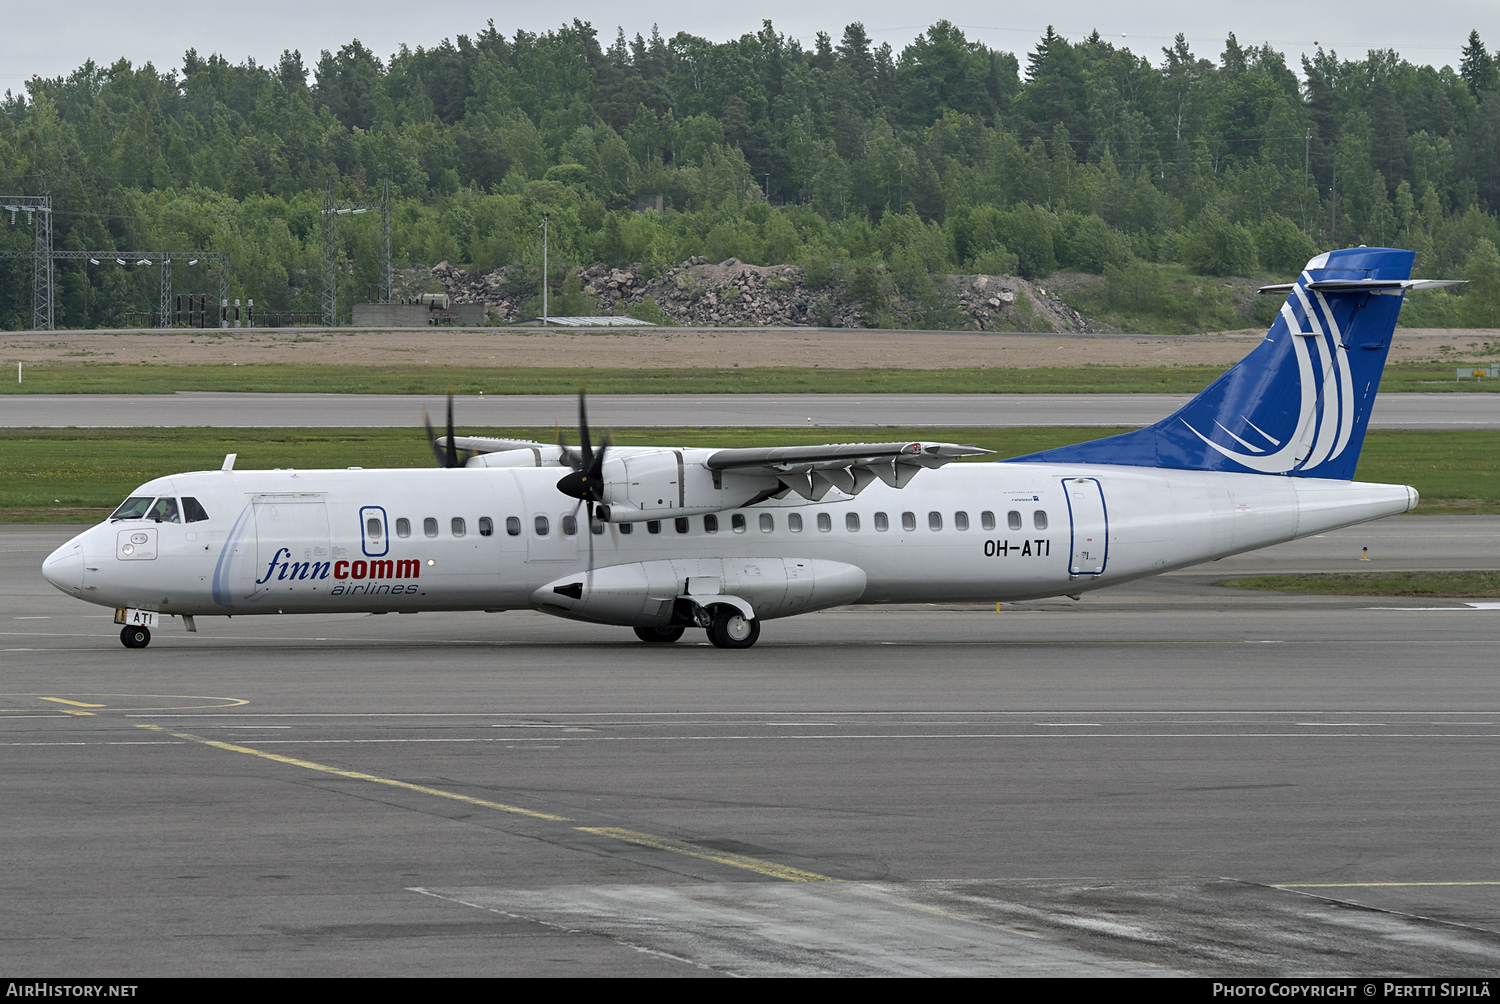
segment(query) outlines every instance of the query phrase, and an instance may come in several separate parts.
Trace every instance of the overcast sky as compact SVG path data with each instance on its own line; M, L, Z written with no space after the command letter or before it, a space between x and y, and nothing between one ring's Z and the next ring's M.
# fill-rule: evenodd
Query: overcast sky
M1243 46L1268 42L1297 67L1300 54L1321 46L1353 59L1373 48L1394 48L1411 63L1456 66L1469 32L1476 28L1492 53L1500 46L1500 3L1495 0L1362 0L1358 3L1310 3L1305 0L1157 0L1147 8L1101 0L1057 0L1045 5L945 0L930 5L888 0L833 0L819 4L770 0L754 5L620 3L585 0L556 4L489 4L463 0L426 0L420 3L366 0L342 15L338 7L299 0L261 0L247 8L208 2L97 0L72 0L55 6L0 0L0 90L17 88L34 73L48 78L68 74L89 58L106 65L120 59L180 70L183 52L218 53L237 64L247 57L274 64L283 49L299 49L310 69L323 49L335 50L355 37L384 59L401 45L430 47L445 38L478 32L491 18L502 33L546 31L574 18L592 23L606 47L619 27L648 36L654 21L666 37L683 30L718 42L754 31L769 17L778 31L809 46L820 29L838 39L845 24L859 19L877 43L888 42L898 51L931 23L944 18L962 27L968 37L1024 58L1049 23L1074 41L1096 28L1112 41L1160 63L1160 48L1181 31L1198 55L1218 59L1226 33L1233 31Z

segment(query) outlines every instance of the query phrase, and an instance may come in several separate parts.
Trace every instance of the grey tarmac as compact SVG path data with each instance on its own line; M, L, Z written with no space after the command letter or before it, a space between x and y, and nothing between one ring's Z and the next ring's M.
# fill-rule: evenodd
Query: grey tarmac
M32 977L226 975L1492 975L1500 961L1494 758L1500 741L1500 603L1298 596L1224 590L1211 581L1254 571L1500 567L1500 518L1401 516L1083 597L1001 605L850 608L769 623L756 649L726 653L689 637L673 646L639 645L628 632L525 613L200 619L196 635L169 621L145 651L121 648L110 615L53 591L36 569L70 527L0 527L0 737L7 865L0 935L7 970Z
M623 427L891 427L1142 426L1158 421L1191 400L1186 394L892 394L839 394L589 395L590 413L597 425ZM435 417L444 414L445 399L418 395L179 393L168 395L8 395L0 397L0 427L396 427L418 424L424 407ZM1500 429L1500 396L1488 393L1395 393L1378 396L1369 425L1375 429ZM476 395L455 398L456 424L465 429L570 427L577 421L577 400L572 395Z

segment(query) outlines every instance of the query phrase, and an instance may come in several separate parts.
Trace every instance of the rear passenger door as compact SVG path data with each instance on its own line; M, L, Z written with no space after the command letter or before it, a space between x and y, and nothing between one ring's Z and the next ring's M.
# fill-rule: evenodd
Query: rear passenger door
M1062 483L1068 505L1071 533L1069 576L1097 576L1104 572L1107 562L1108 540L1107 511L1101 482L1094 477L1065 478Z

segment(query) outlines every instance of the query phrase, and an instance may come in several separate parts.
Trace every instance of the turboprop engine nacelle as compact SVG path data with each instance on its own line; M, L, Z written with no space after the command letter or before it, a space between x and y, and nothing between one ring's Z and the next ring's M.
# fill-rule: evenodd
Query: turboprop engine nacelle
M602 468L604 486L600 518L608 522L621 523L713 513L746 505L784 489L775 476L714 471L706 466L707 458L717 451L702 449L665 449L631 453L607 459Z

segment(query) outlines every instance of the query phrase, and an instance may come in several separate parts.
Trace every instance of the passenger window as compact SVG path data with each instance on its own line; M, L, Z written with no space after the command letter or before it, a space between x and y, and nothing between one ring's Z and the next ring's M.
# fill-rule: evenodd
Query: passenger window
M1045 511L1038 510L1034 512L1034 527L1038 530L1046 530L1048 527L1048 518Z
M493 535L493 520L489 517L480 517L478 521L478 529L480 536L487 537Z
M803 528L803 522L802 515L798 513L792 513L787 516L788 528L791 532L798 533L802 532Z
M878 532L883 532L887 531L889 526L887 514L883 512L878 512L874 514L874 529Z
M543 537L548 536L550 529L550 524L548 518L544 515L537 515L534 519L534 531L537 536Z
M602 535L605 531L605 523L596 517L591 518L591 532L596 535Z
M759 517L759 524L761 532L772 532L774 529L774 518L772 514L768 513L762 513Z
M734 513L731 518L731 527L734 533L744 533L746 529L746 520L744 515L740 513Z
M647 522L647 529L649 534L659 534L661 530L661 520L651 520Z
M182 500L184 520L188 523L207 520L209 518L206 512L196 498L185 496Z
M521 533L521 523L518 517L511 516L506 518L506 526L507 534L511 536L519 536Z
M111 520L134 519L142 518L149 509L153 499L149 496L143 497L130 497L110 516Z
M459 517L455 517L451 519L450 528L453 537L463 537L466 533L466 524L464 519Z
M820 532L830 532L832 528L831 517L829 513L823 512L817 513L817 527Z
M960 511L954 513L954 521L955 529L961 531L965 531L969 529L969 518L966 511Z
M409 519L403 517L396 520L396 531L399 538L409 538L411 530Z
M1019 511L1009 511L1007 515L1007 524L1009 529L1014 530L1018 530L1022 529L1022 518Z
M690 520L686 517L677 517L674 521L674 525L675 529L678 534L685 534L689 532L690 526Z
M163 497L158 499L151 509L146 518L155 520L159 522L178 523L180 520L176 498Z
M943 527L943 522L942 513L935 511L930 511L928 521L929 529L933 531L940 531Z
M719 528L717 515L713 514L704 515L704 528L706 533L717 533Z
M634 524L632 523L622 523L619 528L619 532L624 535L628 535L632 533Z
M846 530L850 532L858 532L860 528L860 519L858 514L854 512L847 512L845 521L846 525Z
M983 530L994 530L996 526L995 514L991 511L983 511L981 514L981 525Z
M902 526L904 531L914 531L916 528L916 520L914 512L902 512Z
M366 524L366 534L373 540L377 540L382 536L383 530L381 520L377 517L368 517Z
M566 536L575 536L578 532L578 524L575 516L571 514L563 516L561 520L562 533Z
M437 519L430 517L426 517L423 523L424 533L425 537L434 538L438 536L438 528Z

